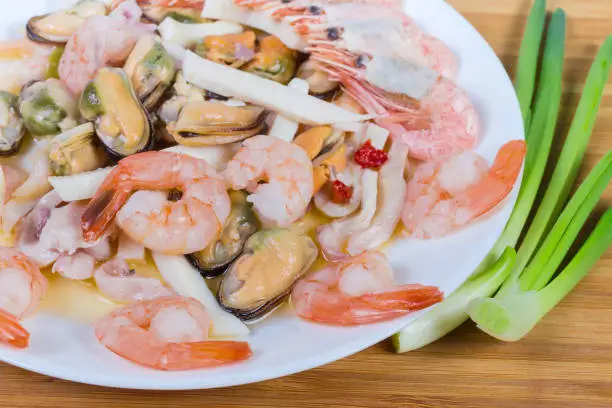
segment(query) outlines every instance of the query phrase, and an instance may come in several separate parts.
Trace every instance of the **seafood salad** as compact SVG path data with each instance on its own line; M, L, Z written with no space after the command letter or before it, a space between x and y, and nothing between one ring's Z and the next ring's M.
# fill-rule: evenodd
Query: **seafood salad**
M97 339L108 351L134 363L157 370L188 370L239 362L252 358L248 327L282 309L311 324L354 326L394 319L443 301L444 294L437 287L395 282L393 269L380 247L394 238L435 239L462 229L499 205L515 185L525 156L525 142L513 139L500 148L492 164L475 152L481 131L478 113L466 92L454 83L460 68L456 56L444 43L423 31L402 9L401 1L389 0L82 0L64 9L30 18L23 39L0 43L0 343L4 347L28 348L30 335L22 323L39 310L55 284L76 281L111 307L91 325Z

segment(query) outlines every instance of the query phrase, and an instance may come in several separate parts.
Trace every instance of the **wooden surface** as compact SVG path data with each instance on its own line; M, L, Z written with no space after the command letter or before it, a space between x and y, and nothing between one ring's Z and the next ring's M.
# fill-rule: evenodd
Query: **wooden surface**
M574 292L570 295L524 340L518 343L502 344L478 332L472 324L467 324L442 340L419 351L401 355L394 355L388 343L384 342L354 356L320 368L281 379L229 389L183 392L142 392L99 388L57 380L0 364L0 407L57 407L69 408L94 407L206 407L481 407L486 408L517 407L612 407L612 254L610 250ZM596 50L608 33L612 33L612 0L549 0L550 5L564 7L569 18L564 104L562 128L569 123L589 65ZM522 31L530 0L449 0L487 39L512 73ZM612 83L607 88L595 131L590 144L585 167L591 167L612 145ZM599 209L612 205L612 189L609 189Z

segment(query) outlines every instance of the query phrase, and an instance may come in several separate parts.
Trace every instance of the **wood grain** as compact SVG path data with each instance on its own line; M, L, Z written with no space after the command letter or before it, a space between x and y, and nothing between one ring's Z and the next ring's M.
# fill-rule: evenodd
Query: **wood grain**
M382 343L352 357L311 371L272 381L228 389L184 392L142 392L99 388L62 381L31 373L6 365L0 365L0 406L16 408L59 407L203 407L445 407L521 408L526 407L612 407L612 257L610 250L579 286L522 342L505 344L497 342L477 331L472 324L467 324L442 340L419 351L401 355L392 354L389 344ZM551 6L564 7L569 19L562 132L568 126L590 63L598 47L608 33L612 33L612 0L549 0ZM449 0L486 37L512 74L530 0ZM607 86L597 125L587 155L584 170L590 168L612 145L612 83ZM612 205L612 188L608 190L598 210Z

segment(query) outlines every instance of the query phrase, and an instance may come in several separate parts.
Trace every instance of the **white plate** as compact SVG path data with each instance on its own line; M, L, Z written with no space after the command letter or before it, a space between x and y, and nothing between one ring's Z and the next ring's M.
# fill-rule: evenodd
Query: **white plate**
M239 385L289 375L331 362L360 351L386 338L413 320L417 314L384 323L351 328L330 327L308 323L285 312L254 326L248 339L254 352L253 358L245 363L213 369L183 372L160 372L139 367L114 355L97 342L92 327L52 315L40 314L24 322L31 335L31 347L22 351L0 347L0 359L16 366L63 379L98 385L142 389L197 389ZM447 4L439 0L407 0L406 10L426 31L444 40L461 59L461 72L458 82L469 94L482 119L484 132L477 151L491 161L500 146L511 139L523 138L522 120L513 87L501 63L486 42L466 20ZM518 190L516 187L501 209L466 229L445 239L419 242L410 240L395 243L387 251L396 270L398 282L414 282L437 285L448 295L468 277L488 251L502 230L508 218ZM0 15L0 27L10 27L6 35L13 37L29 16L45 12L45 0L12 1L0 0L5 12Z

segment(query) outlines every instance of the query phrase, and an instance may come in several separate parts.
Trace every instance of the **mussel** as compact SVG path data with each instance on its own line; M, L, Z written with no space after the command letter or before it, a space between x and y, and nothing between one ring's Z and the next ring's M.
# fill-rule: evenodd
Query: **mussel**
M54 135L74 127L77 125L78 114L77 103L71 94L58 79L51 78L44 81L33 82L27 85L22 89L19 100L19 110L25 125L30 132L35 135Z
M276 36L267 36L262 39L260 43L260 49L255 55L252 61L245 66L244 70L254 74L286 85L293 77L296 71L297 63L297 57L296 52L286 47Z
M153 35L143 37L139 40L125 63L124 69L130 79L135 92L138 98L142 103L145 109L152 109L158 102L175 77L176 71L175 62L163 46Z
M25 132L25 128L18 112L18 97L6 91L0 91L0 156L10 156L17 153L23 140Z
M264 108L252 105L238 106L231 106L224 103L208 101L193 101L186 104L180 111L177 120L168 124L168 130L178 143L191 146L212 145L224 144L237 142L262 132L266 125L265 120L267 112Z
M43 43L56 44L62 44L67 42L74 32L75 33L88 18L97 15L104 15L108 12L105 4L99 1L91 0L82 0L71 8L62 10L52 13L34 17L29 20L26 26L27 35L30 40Z
M294 285L308 270L317 258L318 250L314 242L308 236L302 235L290 229L271 229L257 232L247 240L243 253L229 268L222 279L217 296L221 306L242 320L248 322L260 319L272 311L283 302L290 293Z
M324 71L318 68L315 62L309 59L302 64L298 70L297 77L306 80L309 85L309 91L311 95L324 99L332 99L339 89L339 83L330 79L329 75Z
M209 278L215 277L225 272L229 264L235 260L241 253L248 238L250 237L260 229L260 224L253 210L251 204L246 201L247 194L241 191L232 191L229 193L232 205L231 211L218 238L205 249L202 251L186 255L187 259L197 268L204 277Z
M166 18L171 18L182 23L197 23L205 21L200 17L202 10L200 9L191 7L169 6L160 5L158 1L144 0L136 0L142 10L145 18L155 23L161 23ZM168 3L172 4L173 2Z
M256 36L253 31L247 31L237 34L213 35L205 37L202 42L197 45L195 50L196 54L212 61L230 66L234 68L240 68L254 58L255 54L255 48Z
M336 171L341 172L347 166L347 159L346 146L344 143L344 132L335 130L328 126L320 126L311 128L301 133L294 139L293 143L298 145L304 149L311 160L313 160L313 171L314 191L315 193L321 189L329 179L332 171Z
M95 78L87 85L80 98L79 107L82 116L87 120L94 121L97 136L101 141L104 147L110 155L116 158L121 158L140 152L148 150L153 147L153 129L149 115L140 103L131 85L128 77L124 70L119 68L101 68Z
M49 161L51 170L55 176L66 176L94 170L104 166L107 158L105 153L96 140L94 127L92 123L88 122L58 135L51 140L49 147Z

